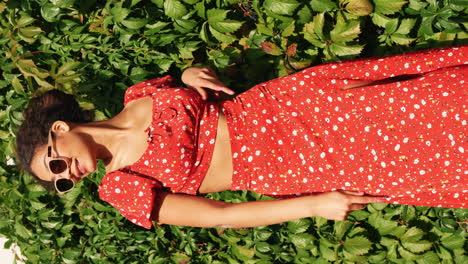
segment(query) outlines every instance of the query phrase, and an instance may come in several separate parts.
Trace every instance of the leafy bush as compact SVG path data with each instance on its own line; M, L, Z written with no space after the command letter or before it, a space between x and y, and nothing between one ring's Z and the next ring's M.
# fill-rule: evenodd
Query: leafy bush
M1 140L0 167L0 233L9 238L9 244L17 242L30 263L323 263L331 262L410 263L467 263L467 210L374 204L352 214L347 221L336 222L318 218L303 219L282 224L250 229L206 229L169 226L157 226L149 232L128 222L112 207L98 199L96 187L104 173L102 165L96 173L79 183L75 190L60 197L35 184L31 176L18 171L14 166L14 133L22 119L21 112L31 97L51 88L57 88L75 95L83 107L96 110L98 119L110 117L121 109L123 92L129 85L168 73L178 76L184 68L198 64L209 65L218 69L221 77L229 86L240 91L257 83L294 72L306 67L333 60L393 54L425 48L467 43L467 0L335 0L165 0L109 0L105 1L89 0L0 0L0 106L0 136ZM208 195L212 198L235 202L267 198L248 192L224 192Z

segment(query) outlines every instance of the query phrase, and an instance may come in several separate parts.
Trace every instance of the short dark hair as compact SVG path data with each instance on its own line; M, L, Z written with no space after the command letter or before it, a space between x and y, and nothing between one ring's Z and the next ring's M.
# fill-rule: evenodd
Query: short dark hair
M19 161L19 167L37 178L40 183L48 187L45 181L40 180L33 172L31 166L31 161L35 152L38 147L47 143L48 139L48 133L53 123L58 120L66 122L83 123L94 121L94 112L89 110L85 110L80 107L74 96L58 90L50 90L30 100L28 107L23 113L24 121L19 128L16 134L16 155Z

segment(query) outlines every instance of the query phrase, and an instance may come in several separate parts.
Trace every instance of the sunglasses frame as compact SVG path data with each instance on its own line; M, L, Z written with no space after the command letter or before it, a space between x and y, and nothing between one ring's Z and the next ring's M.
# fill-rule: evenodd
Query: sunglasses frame
M70 179L63 177L57 176L59 175L53 172L50 166L51 161L59 160L65 162L66 166L65 170L64 170L58 174L68 170L68 171L70 175L70 167L68 161L62 158L52 157L52 148L57 154L56 148L55 148L51 130L49 130L48 140L47 153L47 159L45 163L46 163L48 169L54 176L53 183L54 181L54 186L56 190L59 194L63 194L67 192L72 190L75 186L75 182ZM67 180L73 183L70 189L63 191L59 190L57 186L57 181L60 180Z

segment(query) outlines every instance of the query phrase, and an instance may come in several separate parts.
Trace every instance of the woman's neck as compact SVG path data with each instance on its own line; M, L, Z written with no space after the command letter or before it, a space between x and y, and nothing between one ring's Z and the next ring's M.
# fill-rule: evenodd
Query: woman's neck
M134 163L144 154L148 146L148 135L145 131L151 123L152 119L152 108L153 104L151 98L141 98L127 104L123 110L119 114L112 118L104 121L98 121L80 125L80 129L89 133L94 141L95 152L97 159L103 160L106 165L106 171L110 172L121 169Z
M135 128L127 124L123 124L113 119L93 122L82 124L75 124L74 129L76 133L86 134L88 137L96 158L97 159L103 160L106 167L106 171L109 172L120 169L128 165L128 160L132 159L131 151L128 144L134 133Z

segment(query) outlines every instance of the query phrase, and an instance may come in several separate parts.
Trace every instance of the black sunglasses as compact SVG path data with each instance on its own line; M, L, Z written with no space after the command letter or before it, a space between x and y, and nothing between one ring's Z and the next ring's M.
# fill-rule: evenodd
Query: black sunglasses
M57 175L69 170L69 166L68 161L62 158L56 158L52 157L53 140L51 131L49 131L48 143L47 152L47 160L48 160L47 164L50 171L55 174L54 183L55 188L58 192L62 194L69 191L73 189L75 184L71 179L61 177L57 177Z

